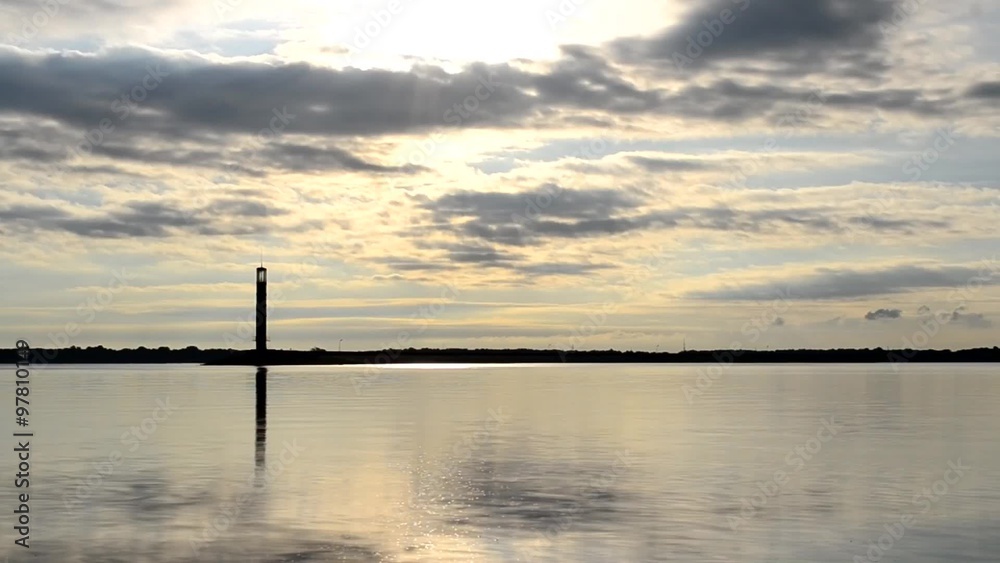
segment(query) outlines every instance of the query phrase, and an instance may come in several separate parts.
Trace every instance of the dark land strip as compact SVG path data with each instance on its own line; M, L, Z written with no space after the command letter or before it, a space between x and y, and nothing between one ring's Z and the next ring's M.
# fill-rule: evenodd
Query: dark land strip
M865 349L795 350L692 350L681 352L662 352L598 350L476 349L400 349L338 352L315 349L307 351L289 350L271 350L260 352L251 350L201 349L192 346L177 349L161 348L111 349L98 346L85 348L75 347L56 349L32 348L30 362L37 366L43 364L160 364L189 363L211 365L327 365L433 363L771 363L941 363L1000 362L1000 347L959 350ZM0 360L12 364L17 361L17 350L0 348Z

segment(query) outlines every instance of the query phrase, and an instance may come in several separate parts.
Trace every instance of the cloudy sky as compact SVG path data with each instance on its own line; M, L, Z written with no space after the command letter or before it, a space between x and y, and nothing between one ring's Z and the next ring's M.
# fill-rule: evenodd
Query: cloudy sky
M43 345L249 347L255 269L263 252L271 283L273 348L411 346L666 349L725 347L964 347L997 344L1000 327L1000 272L996 229L1000 205L1000 4L983 0L594 0L466 2L455 0L284 0L100 0L0 0L0 279L4 287L0 331L10 346L18 337Z

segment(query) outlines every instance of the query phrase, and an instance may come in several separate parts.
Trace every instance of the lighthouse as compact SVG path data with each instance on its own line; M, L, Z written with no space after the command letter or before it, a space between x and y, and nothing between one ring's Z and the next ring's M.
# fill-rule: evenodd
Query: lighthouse
M267 332L267 271L262 264L256 271L256 332L255 336L257 353L261 354L266 352Z

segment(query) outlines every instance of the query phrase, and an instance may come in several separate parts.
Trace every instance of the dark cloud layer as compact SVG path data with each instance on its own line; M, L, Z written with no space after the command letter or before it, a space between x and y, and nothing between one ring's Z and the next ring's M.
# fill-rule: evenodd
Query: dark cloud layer
M999 280L980 269L959 266L937 267L902 265L866 271L846 269L823 269L813 274L793 279L772 281L735 287L725 286L717 289L692 291L686 295L690 298L724 300L766 300L782 297L793 299L818 300L859 298L900 293L927 288L953 288L964 287L973 282L996 286Z
M420 261L379 260L383 263L401 270L418 270L437 271L471 265L482 268L500 268L528 278L538 278L552 276L578 276L613 267L607 264L559 262L540 263L531 261L524 255L497 248L492 245L480 242L429 242L418 240L415 244L419 249L437 251L436 258Z
M65 54L29 55L19 51L0 50L0 112L16 112L51 118L80 128L93 129L105 118L117 128L112 134L154 132L162 136L187 137L197 132L256 134L271 127L303 134L334 136L398 133L453 125L474 126L505 126L519 121L550 107L630 112L655 109L661 102L657 91L642 91L622 79L621 75L595 59L567 57L545 74L533 74L504 65L474 64L452 75L435 66L419 66L408 72L351 68L338 70L305 64L215 63L196 56L168 56L146 51L123 48L98 55Z
M140 139L127 135L116 135L114 130L95 145L85 141L84 132L77 134L47 126L40 127L30 124L20 128L9 124L0 130L0 160L17 162L51 171L94 173L126 173L121 167L81 165L89 154L103 157L119 163L152 164L210 169L258 177L265 176L274 171L299 172L305 173L338 171L377 174L413 174L426 169L410 164L396 166L373 162L331 143L319 142L309 145L282 140L260 143L246 143L228 147L225 142L195 137L189 142L162 143L152 139Z
M937 221L928 221L847 216L832 208L802 207L744 210L725 206L660 208L661 203L642 191L605 189L573 190L554 185L547 185L520 193L463 191L446 194L434 200L422 197L420 205L431 214L434 224L416 227L411 234L417 237L425 236L428 229L451 232L462 238L478 239L487 243L516 246L543 245L558 239L576 239L617 235L646 230L679 228L734 233L765 233L790 228L816 233L852 233L860 223L864 228L882 232L909 232L915 229L948 225Z
M463 191L447 194L437 199L423 202L423 207L432 213L436 228L455 231L459 235L505 245L523 246L537 243L540 236L548 235L557 238L620 233L635 229L629 219L617 217L622 213L642 206L642 198L637 194L619 190L571 190L549 184L534 190L520 193Z
M772 63L776 71L803 74L835 69L850 74L870 76L886 68L876 50L884 39L879 26L891 19L896 1L849 0L702 0L695 3L680 23L651 38L631 38L617 41L612 45L619 58L631 62L658 62L664 67L684 69L703 69L718 61L737 60Z
M271 207L261 202L244 199L217 199L200 208L186 208L179 203L148 201L132 201L118 208L88 213L73 212L51 205L0 205L0 218L6 228L27 231L36 230L68 232L86 238L123 238L166 237L182 234L193 234L209 236L228 235L250 235L270 232L276 229L270 218L289 214L287 210ZM301 226L292 229L305 228Z
M995 99L1000 98L1000 81L994 81L992 82L985 82L977 84L968 90L967 95L972 98Z
M630 156L629 161L649 172L655 173L697 171L709 168L706 163L693 160L660 158L641 156Z
M386 166L367 161L345 150L331 146L311 146L287 143L273 143L267 145L261 152L262 162L285 170L302 172L341 170L346 171L380 173L414 173L425 169L419 166L406 164L400 166Z
M430 65L419 65L408 71L334 69L302 63L235 62L223 64L193 55L166 54L135 49L118 49L90 55L76 53L42 54L0 48L0 116L37 120L54 120L73 134L48 148L36 146L43 133L32 130L41 123L28 123L26 132L10 131L22 140L12 157L52 160L83 142L83 134L88 131L93 142L83 148L103 156L168 164L185 162L197 166L235 155L220 155L220 146L231 145L229 135L254 137L260 152L272 157L275 166L296 170L400 171L393 166L371 162L327 143L272 142L282 134L338 139L425 131L450 127L555 127L584 118L607 124L628 116L661 115L732 122L758 118L776 118L790 106L809 102L812 92L784 86L749 86L730 78L673 89L639 87L592 48L569 46L558 61L535 73L508 65L473 64L454 74ZM944 112L955 100L928 97L919 89L828 92L824 102L828 108L879 109L924 115ZM649 167L691 165L638 160L636 164ZM177 145L184 140L198 144L198 148Z

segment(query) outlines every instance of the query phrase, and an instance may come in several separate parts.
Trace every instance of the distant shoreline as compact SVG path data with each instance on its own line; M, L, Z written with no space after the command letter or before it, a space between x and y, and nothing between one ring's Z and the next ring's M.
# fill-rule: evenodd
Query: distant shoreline
M797 363L987 363L1000 362L1000 347L959 350L849 349L823 350L696 350L680 352L656 352L597 350L574 351L519 349L402 349L342 352L319 350L302 351L288 350L272 350L259 354L255 351L223 349L200 349L193 347L177 349L162 348L112 349L99 347L60 349L32 349L32 364L157 364L194 363L213 366L342 365L372 365L430 363L466 363L473 364L500 363ZM0 358L11 364L16 362L16 349L0 349Z

